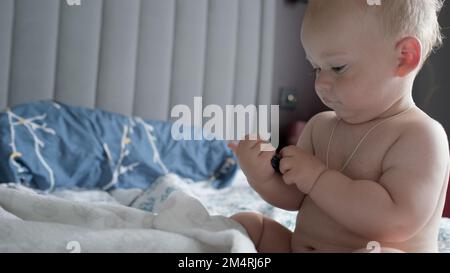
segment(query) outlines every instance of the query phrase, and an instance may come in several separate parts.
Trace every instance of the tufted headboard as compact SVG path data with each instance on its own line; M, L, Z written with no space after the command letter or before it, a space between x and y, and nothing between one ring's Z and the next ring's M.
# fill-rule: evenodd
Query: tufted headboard
M172 106L178 104L193 104L193 96L203 96L203 104L270 104L272 87L275 0L81 0L81 6L69 6L65 0L0 0L0 109L33 100L52 99L75 105L100 108L105 110L154 119L168 120Z

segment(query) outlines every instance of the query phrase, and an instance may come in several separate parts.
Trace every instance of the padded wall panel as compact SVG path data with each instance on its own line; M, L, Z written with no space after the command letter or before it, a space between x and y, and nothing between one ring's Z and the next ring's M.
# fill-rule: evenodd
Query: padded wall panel
M232 104L234 84L236 57L237 34L239 2L236 0L229 0L225 1L219 0L210 0L209 4L207 40L204 91L204 104L216 104L221 105Z
M144 0L141 7L140 30L139 44L136 77L136 90L134 104L134 114L146 118L165 120L169 114L170 86L172 67L172 59L174 32L175 10L175 0Z
M261 29L261 0L246 0L239 2L239 19L236 62L235 70L234 101L235 105L239 103L244 105L255 104L258 90L259 64Z
M271 105L272 103L273 77L274 52L275 40L275 32L276 10L276 0L262 0L262 17L263 17L261 29L261 50L260 59L259 82L259 89L257 99L258 104L263 105Z
M204 0L177 0L176 5L176 14L174 36L175 34L172 70L171 88L170 107L180 104L193 105L193 96L202 96L204 79L205 59L207 23L208 1Z
M54 95L56 58L57 52L57 42L59 19L59 5L61 1L57 0L15 0L14 27L14 33L12 42L10 87L9 104L14 105L32 100L52 99Z
M103 17L98 82L98 89L96 106L104 110L116 112L131 116L133 110L137 49L139 26L139 20L140 0L108 0L103 2Z
M67 104L99 108L128 115L137 115L146 118L167 120L173 106L179 104L193 105L193 96L203 96L203 104L270 104L272 100L272 75L275 14L275 0L81 0L81 6L69 6L62 0L0 0L0 108L34 100L55 99Z
M94 107L96 98L99 51L101 32L102 8L102 0L90 0L88 1L83 1L81 6L77 7L71 7L67 5L62 5L61 10L57 67L56 77L55 100L69 102L76 105L88 107Z
M14 4L13 0L1 0L0 3L0 111L5 108L6 108L8 100L9 73L10 65L11 39L13 24Z

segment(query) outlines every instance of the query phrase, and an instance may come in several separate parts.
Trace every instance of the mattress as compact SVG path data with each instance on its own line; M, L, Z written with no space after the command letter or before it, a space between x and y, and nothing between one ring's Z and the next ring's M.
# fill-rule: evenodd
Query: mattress
M168 196L174 192L179 191L183 192L198 199L206 209L210 215L218 215L228 217L239 212L246 211L250 211L259 212L279 222L291 230L294 230L296 220L297 212L286 211L272 206L261 199L259 195L249 186L245 176L241 170L238 170L230 186L226 188L220 189L214 188L209 181L199 182L194 182L189 179L172 179L177 176L171 175L158 179L148 190L132 189L118 189L109 192L101 191L77 191L67 190L55 192L54 195L68 200L95 202L116 203L152 212L160 210ZM439 252L444 253L450 253L450 218L441 218L438 240Z

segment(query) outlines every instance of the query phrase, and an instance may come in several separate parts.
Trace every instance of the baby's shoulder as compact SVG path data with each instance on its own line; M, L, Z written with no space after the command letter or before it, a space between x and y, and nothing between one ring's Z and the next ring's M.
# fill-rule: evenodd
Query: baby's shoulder
M396 139L393 139L393 143L387 151L385 158L385 162L388 167L390 163L400 161L410 162L414 158L426 158L430 161L437 162L441 162L445 168L448 164L449 156L449 148L448 139L445 130L441 124L433 119L423 112L419 110L413 113L391 123L385 130L397 130L398 133ZM406 157L410 160L405 160Z
M312 117L309 122L312 126L317 127L326 127L330 124L334 123L337 121L337 117L334 111L324 111L326 112L321 112Z
M324 135L328 134L332 127L337 123L338 119L335 112L333 111L326 111L317 114L310 119L307 126L311 128L312 136L313 139L320 138Z
M440 123L429 116L425 113L420 110L417 110L411 115L407 118L398 120L397 124L393 125L400 130L402 139L408 139L412 141L422 142L423 141L430 141L435 142L441 145L447 145L447 151L448 149L448 142L446 133L444 127Z

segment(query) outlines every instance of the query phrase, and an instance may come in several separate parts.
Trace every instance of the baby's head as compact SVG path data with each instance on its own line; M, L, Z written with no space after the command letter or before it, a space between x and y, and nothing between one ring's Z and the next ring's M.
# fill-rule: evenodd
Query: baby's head
M319 96L326 105L335 110L337 114L350 123L360 123L395 111L395 106L411 99L411 92L414 79L431 52L442 44L442 36L437 18L444 0L380 0L381 5L368 5L378 1L358 0L310 0L304 19L302 29L302 42L308 58L316 71L316 90Z

